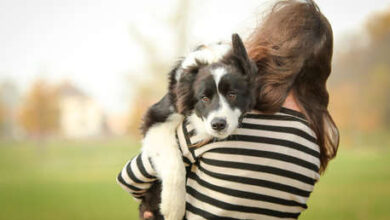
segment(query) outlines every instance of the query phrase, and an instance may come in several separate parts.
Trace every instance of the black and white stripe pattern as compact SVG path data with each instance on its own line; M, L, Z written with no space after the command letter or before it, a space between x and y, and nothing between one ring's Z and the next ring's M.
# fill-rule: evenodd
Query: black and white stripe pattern
M245 115L241 125L234 133L225 140L212 142L201 147L190 147L195 143L199 141L191 126L185 123L178 129L177 136L184 160L188 167L187 180L187 194L186 219L272 219L279 218L296 219L303 210L307 208L306 203L315 183L319 179L320 154L314 133L309 127L307 122L302 114L288 109L284 109L273 115L267 115L253 112ZM146 167L151 168L148 160L141 160L145 164L142 172L128 169L126 168L142 168L139 164L125 167L121 174L124 188L133 193L135 197L140 196L145 188L145 182L152 180L153 170L146 171ZM140 189L136 190L126 186L127 184Z
M124 167L117 177L117 181L120 186L128 192L131 193L136 200L139 200L143 195L151 186L156 179L156 173L152 165L150 160L142 153L141 153L128 162Z

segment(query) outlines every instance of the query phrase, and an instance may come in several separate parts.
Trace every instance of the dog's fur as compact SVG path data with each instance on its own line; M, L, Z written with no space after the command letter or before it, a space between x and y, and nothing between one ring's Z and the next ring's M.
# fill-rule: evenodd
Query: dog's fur
M161 200L160 207L158 207L160 199L158 183L147 192L140 206L140 216L142 220L144 211L151 211L154 215L153 219L162 219L160 212L166 220L181 220L185 211L185 170L181 153L176 141L175 130L182 121L184 116L188 116L188 121L194 126L196 134L206 140L211 138L224 139L238 127L241 115L251 109L254 103L254 97L252 86L252 78L257 71L256 65L249 59L243 43L238 35L234 34L232 38L232 45L226 44L216 44L209 46L201 46L176 65L169 75L169 91L160 101L152 106L147 112L142 129L144 135L142 151L149 156L161 182Z

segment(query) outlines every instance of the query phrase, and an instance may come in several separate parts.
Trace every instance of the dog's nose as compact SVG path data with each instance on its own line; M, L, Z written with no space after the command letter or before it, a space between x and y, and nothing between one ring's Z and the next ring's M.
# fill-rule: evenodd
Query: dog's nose
M211 125L214 130L219 131L223 130L226 126L226 120L222 118L215 118L211 121Z

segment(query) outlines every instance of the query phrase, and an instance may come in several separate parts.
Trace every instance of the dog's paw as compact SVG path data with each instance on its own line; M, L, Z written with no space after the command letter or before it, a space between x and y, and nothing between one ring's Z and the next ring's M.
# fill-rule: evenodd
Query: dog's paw
M170 200L171 201L161 203L160 210L165 220L181 220L183 217L185 213L185 199L181 198L177 198Z
M163 215L165 220L181 220L183 217L185 213L185 202L186 204L185 195L185 186L181 186L183 187L179 187L172 189L163 189L161 195L160 213Z

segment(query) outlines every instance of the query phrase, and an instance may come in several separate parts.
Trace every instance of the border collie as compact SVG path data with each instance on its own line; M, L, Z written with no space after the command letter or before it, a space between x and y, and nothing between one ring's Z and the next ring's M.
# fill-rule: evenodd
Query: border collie
M252 86L252 79L257 70L256 66L248 57L244 44L237 34L232 34L232 45L222 43L199 47L180 62L169 74L169 91L160 101L149 108L145 116L142 131L144 135L142 151L149 156L162 184L154 186L147 192L140 205L140 218L143 219L142 212L151 211L154 215L153 219L162 219L163 215L165 220L179 220L184 216L186 191L185 187L186 175L181 153L176 140L175 132L177 127L186 115L195 129L195 133L206 140L213 138L220 139L226 138L238 127L241 116L252 108L254 103L254 96Z

